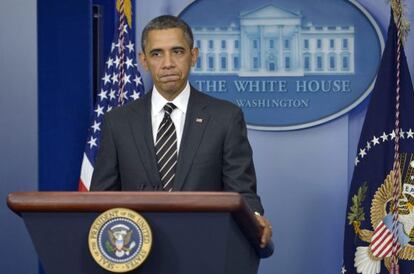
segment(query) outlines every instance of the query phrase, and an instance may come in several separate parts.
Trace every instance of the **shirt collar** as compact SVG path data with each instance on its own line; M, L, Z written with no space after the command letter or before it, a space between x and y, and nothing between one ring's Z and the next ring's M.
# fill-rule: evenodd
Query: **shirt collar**
M163 108L166 103L171 102L182 112L186 115L186 112L189 100L190 94L190 86L188 81L184 89L173 101L169 101L164 98L159 92L154 85L154 88L153 86L151 101L152 107L152 111L154 115L159 114L157 113L163 112Z

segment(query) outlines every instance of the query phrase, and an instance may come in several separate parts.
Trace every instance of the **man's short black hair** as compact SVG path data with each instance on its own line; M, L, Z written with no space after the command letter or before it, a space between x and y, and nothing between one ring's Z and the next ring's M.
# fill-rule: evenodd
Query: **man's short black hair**
M161 30L174 28L178 28L182 30L185 38L191 50L193 48L194 44L193 34L191 29L189 25L183 20L175 16L169 15L162 15L151 20L145 27L142 32L141 41L141 47L143 52L145 52L145 46L147 42L148 37L148 33L152 30Z

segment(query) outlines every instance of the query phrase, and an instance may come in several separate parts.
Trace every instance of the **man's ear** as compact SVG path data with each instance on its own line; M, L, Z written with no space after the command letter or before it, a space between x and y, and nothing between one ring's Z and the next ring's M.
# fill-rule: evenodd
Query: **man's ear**
M147 71L148 71L148 67L145 53L141 52L139 54L139 59L142 67Z
M191 65L194 66L196 64L199 53L199 52L198 48L193 48L191 51L192 60Z

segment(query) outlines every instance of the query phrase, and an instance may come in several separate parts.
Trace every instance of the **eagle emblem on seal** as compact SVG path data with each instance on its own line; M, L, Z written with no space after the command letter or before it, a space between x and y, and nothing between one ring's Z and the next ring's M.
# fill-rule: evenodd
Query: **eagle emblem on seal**
M107 252L114 254L116 257L121 258L126 255L129 256L130 252L136 245L135 241L132 241L132 230L127 226L123 224L114 225L114 226L107 230L109 240L105 242Z

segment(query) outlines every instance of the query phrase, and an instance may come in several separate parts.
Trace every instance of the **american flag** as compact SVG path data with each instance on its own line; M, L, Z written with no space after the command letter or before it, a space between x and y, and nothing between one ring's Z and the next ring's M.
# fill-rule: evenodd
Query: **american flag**
M129 1L125 1L127 5L124 5L124 0L118 0L116 12L116 27L110 53L106 61L105 69L100 82L100 90L97 95L96 102L92 114L92 120L90 128L88 130L88 135L82 162L81 173L78 187L79 191L87 191L89 190L97 153L99 148L101 137L101 127L103 122L104 114L109 111L130 101L138 99L144 92L144 87L137 66L134 37L131 38L132 34L132 22L131 18L132 12L132 6Z
M391 256L392 250L393 244L392 246L393 241L392 224L392 215L387 215L378 225L375 229L373 236L371 240L370 248L374 256L378 258L383 258ZM400 242L397 242L397 250L401 250L401 246Z

